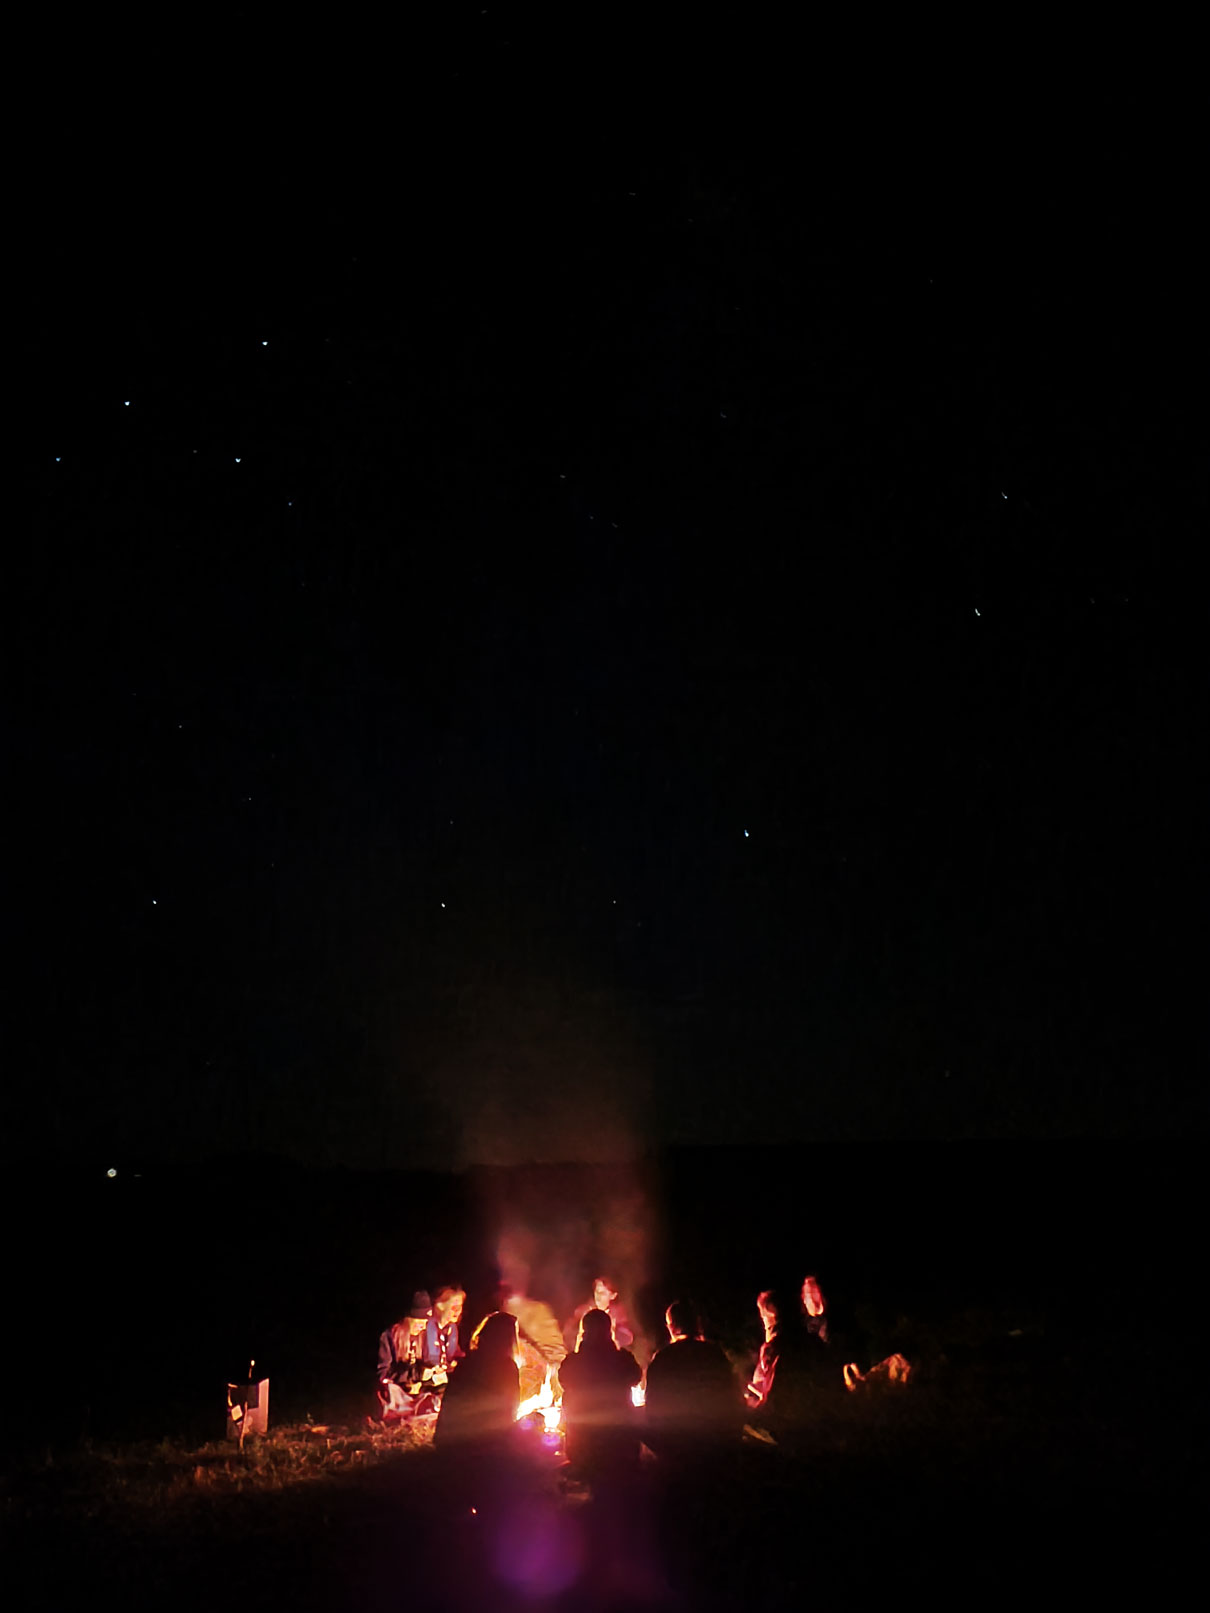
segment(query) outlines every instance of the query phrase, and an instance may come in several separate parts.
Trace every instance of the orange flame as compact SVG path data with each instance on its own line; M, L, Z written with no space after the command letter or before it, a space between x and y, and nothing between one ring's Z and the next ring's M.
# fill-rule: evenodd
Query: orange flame
M560 1406L555 1400L554 1393L551 1382L552 1369L548 1367L541 1390L535 1395L521 1401L515 1415L515 1420L519 1421L536 1412L541 1412L546 1432L552 1432L558 1428L561 1416Z

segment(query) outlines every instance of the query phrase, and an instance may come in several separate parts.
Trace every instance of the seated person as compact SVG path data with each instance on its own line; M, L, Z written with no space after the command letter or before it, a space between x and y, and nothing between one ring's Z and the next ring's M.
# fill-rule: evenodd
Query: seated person
M800 1292L800 1307L805 1330L808 1336L815 1337L826 1346L830 1341L830 1320L827 1305L817 1277L812 1273L804 1277Z
M548 1370L552 1372L552 1381L557 1381L560 1365L567 1353L557 1320L551 1307L543 1302L531 1299L508 1285L502 1285L498 1302L500 1309L516 1319L521 1376L521 1400L530 1399L542 1390Z
M425 1367L423 1356L428 1322L432 1314L431 1299L426 1291L416 1291L408 1315L380 1334L378 1359L377 1392L383 1421L396 1421L434 1408L424 1403L430 1399L426 1375L431 1378L431 1369Z
M611 1318L613 1342L623 1350L631 1349L635 1341L634 1331L620 1301L617 1287L609 1277L602 1275L594 1279L592 1298L579 1305L569 1320L564 1331L564 1339L568 1352L576 1348L581 1323L586 1314L594 1309L607 1313Z
M576 1353L566 1357L559 1372L562 1389L562 1417L567 1455L573 1466L593 1476L609 1475L637 1463L640 1427L630 1390L641 1382L642 1370L631 1351L615 1346L608 1311L594 1306L589 1308L582 1319Z
M744 1405L740 1389L725 1353L718 1344L704 1339L693 1308L681 1300L669 1305L665 1320L671 1342L656 1352L647 1369L644 1440L658 1456L672 1460L693 1460L710 1448L738 1438Z
M460 1369L450 1380L442 1397L434 1442L439 1447L473 1447L490 1454L493 1450L502 1451L511 1443L520 1396L519 1372L517 1365L517 1325L513 1316L503 1312L493 1312L484 1317L471 1336L469 1353Z
M809 1351L809 1360L818 1371L827 1362L827 1372L819 1371L819 1377L834 1386L834 1369L840 1364L843 1384L851 1391L863 1384L906 1384L911 1371L910 1363L898 1352L882 1355L877 1335L861 1340L855 1329L842 1327L838 1330L817 1277L809 1273L803 1281L800 1293L800 1309L806 1337L823 1347L823 1352ZM864 1373L854 1355L869 1361L872 1353L882 1356Z
M424 1364L431 1369L431 1382L434 1389L439 1390L444 1387L450 1374L465 1354L459 1344L459 1327L466 1296L464 1290L445 1286L437 1290L433 1304L433 1314L428 1320L423 1353Z
M757 1306L765 1334L753 1376L743 1395L748 1410L757 1414L754 1420L781 1442L790 1443L800 1430L820 1384L825 1381L832 1364L826 1354L798 1328L794 1301L776 1290L765 1290L758 1296ZM843 1382L838 1365L835 1374L838 1387Z

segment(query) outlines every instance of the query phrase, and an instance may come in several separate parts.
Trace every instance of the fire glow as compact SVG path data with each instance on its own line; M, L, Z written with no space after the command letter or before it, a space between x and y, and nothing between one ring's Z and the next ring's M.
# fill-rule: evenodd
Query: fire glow
M548 1367L541 1390L535 1395L521 1401L514 1420L518 1421L539 1412L543 1419L545 1430L548 1434L554 1433L559 1427L561 1416L561 1407L555 1399L551 1381L552 1369Z

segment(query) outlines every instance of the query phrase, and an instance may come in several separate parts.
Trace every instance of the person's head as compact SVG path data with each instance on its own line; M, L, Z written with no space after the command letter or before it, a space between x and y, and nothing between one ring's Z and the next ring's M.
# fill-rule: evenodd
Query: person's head
M587 1311L581 1321L577 1343L577 1351L590 1353L614 1348L612 1336L612 1323L607 1311L598 1308L594 1308Z
M466 1298L465 1291L458 1288L444 1286L438 1290L435 1296L433 1308L439 1325L445 1327L460 1321Z
M511 1315L515 1318L519 1315L524 1296L506 1284L501 1284L498 1289L496 1296L496 1309L500 1311Z
M801 1290L801 1307L806 1316L817 1317L823 1315L826 1307L824 1297L817 1277L811 1273L803 1278Z
M475 1329L470 1341L470 1349L482 1358L499 1361L514 1360L517 1347L517 1330L515 1318L508 1313L495 1311L484 1317Z
M608 1276L598 1276L594 1279L593 1292L593 1303L596 1309L606 1312L618 1297L618 1291L616 1286Z
M668 1305L665 1317L667 1329L673 1341L696 1338L698 1332L698 1321L692 1306L687 1301L677 1300Z
M791 1313L789 1304L780 1290L766 1289L757 1296L757 1307L763 1323L767 1339L771 1339L787 1324Z
M426 1331L428 1319L432 1316L432 1303L428 1291L416 1291L412 1297L412 1303L403 1324L408 1335L414 1336Z

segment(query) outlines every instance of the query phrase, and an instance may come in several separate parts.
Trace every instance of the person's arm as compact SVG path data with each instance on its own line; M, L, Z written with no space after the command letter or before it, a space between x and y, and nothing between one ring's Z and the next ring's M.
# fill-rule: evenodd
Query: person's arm
M380 1334L378 1353L378 1367L377 1376L380 1384L389 1379L394 1362L389 1329Z
M575 1355L579 1325L589 1306L582 1304L573 1312L564 1329L563 1338L567 1356Z
M631 1349L634 1343L634 1333L624 1309L619 1305L610 1307L610 1313L613 1330L614 1341L618 1348L627 1350Z
M756 1409L765 1404L772 1389L776 1367L776 1353L767 1341L762 1344L753 1378L745 1391L745 1401L749 1409Z

